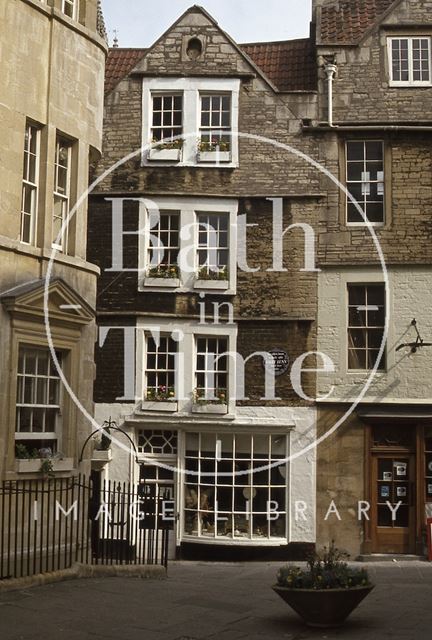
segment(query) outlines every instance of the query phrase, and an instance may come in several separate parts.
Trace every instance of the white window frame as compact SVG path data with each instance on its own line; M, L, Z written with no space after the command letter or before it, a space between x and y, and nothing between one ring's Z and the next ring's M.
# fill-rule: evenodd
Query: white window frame
M369 221L369 225L376 227L384 226L386 223L386 167L385 158L386 148L384 140L374 139L351 139L345 141L345 182L348 192L350 192L350 184L362 184L362 190L366 190L373 184L382 185L383 207L382 216L382 220L378 221ZM382 180L372 180L366 176L367 172L361 172L365 179L360 181L348 181L348 165L356 162L360 163L360 161L348 161L348 144L352 142L363 143L364 154L363 155L363 168L366 168L367 161L366 156L366 143L370 142L381 143L382 147ZM346 210L345 221L347 226L366 226L368 223L364 221L348 221L348 215L349 203L353 204L347 194L346 199ZM360 207L363 211L367 220L367 210L362 205L362 203L358 203Z
M217 289L217 295L235 295L237 284L237 223L238 201L233 199L211 198L183 198L173 199L165 197L150 200L140 200L140 227L141 231L139 238L138 291L165 291L169 289L175 292L188 292L199 289L203 291ZM179 227L182 231L180 238L180 251L187 256L188 266L188 271L179 272L177 279L156 278L148 278L149 271L150 239L153 231L150 227L150 220L153 211L164 213L175 212L180 212L180 223ZM198 280L198 223L197 214L223 214L228 216L228 239L229 245L228 268L228 281L224 282Z
M150 388L149 383L149 374L154 374L157 378L159 383L161 376L165 375L166 379L164 385L158 384L155 390L155 395L157 395L157 389L165 385L167 393L171 388L176 395L176 372L175 368L176 364L176 358L174 362L174 369L167 368L163 370L160 366L150 369L149 366L149 341L151 338L155 342L156 350L155 352L156 364L159 364L161 358L165 357L168 361L168 356L174 354L177 358L178 348L178 343L174 341L175 351L163 351L161 347L160 341L164 339L167 340L167 350L169 347L169 342L172 337L170 334L160 334L160 340L158 341L148 332L145 336L145 377L144 400L150 401L154 399L149 397ZM168 380L169 374L172 374L172 384L169 384ZM173 395L173 400L176 398Z
M35 245L36 241L36 234L38 210L39 187L40 171L40 130L37 126L27 122L24 149L23 176L22 185L21 219L20 222L20 242L29 245ZM26 190L31 192L31 212L24 211ZM29 168L31 155L34 156L35 166L35 175L33 183L30 179L30 173ZM24 239L24 221L26 217L30 217L30 231L28 239ZM32 155L31 150L31 140L32 136L36 136L36 152Z
M428 86L432 86L432 37L429 35L400 35L400 36L387 37L388 60L389 72L389 85L395 87L405 87ZM417 80L413 80L413 40L417 39L422 40L427 39L429 43L429 80L425 81ZM409 77L408 81L396 80L393 79L393 62L392 47L394 41L399 41L401 40L407 40L408 44L408 67Z
M213 336L200 335L196 335L194 347L195 375L195 384L194 391L202 391L204 395L196 397L201 397L206 400L217 400L217 395L219 391L223 392L228 401L229 379L229 359L226 355L226 369L222 368L222 357L227 352L229 343L228 337L224 335ZM218 344L217 352L214 356L208 349L208 344L210 340L215 340ZM198 355L204 355L204 369L198 369ZM217 383L220 374L226 376L226 386L222 386ZM199 341L206 341L206 347L205 351L198 351L198 345ZM200 374L204 376L204 387L198 387L198 378ZM219 344L223 341L226 343L225 348L221 349ZM215 386L209 386L209 382L213 382ZM212 369L210 365L214 365Z
M197 212L198 237L197 254L198 270L204 269L208 273L213 273L216 269L216 274L220 271L229 269L229 220L226 214L216 212L212 213L206 212ZM221 252L227 252L228 256L226 264L223 264L219 257ZM220 239L222 233L227 233L227 239L226 245L222 245ZM222 219L226 219L226 231L222 229L220 223ZM217 225L213 226L209 220L210 217L217 218ZM204 253L206 257L204 264L201 264L200 253ZM200 238L201 234L205 234L206 242L201 244Z
M369 351L379 351L379 347L376 349L369 349L367 342L366 347L366 368L351 368L349 365L349 355L350 347L349 336L351 330L365 330L367 335L366 340L368 340L368 334L370 330L382 330L383 334L385 330L385 315L388 311L388 304L386 297L385 283L379 282L362 282L348 281L346 287L346 325L347 329L346 334L347 347L346 354L346 366L348 374L371 371L373 367L368 367L368 355ZM351 287L362 287L366 289L376 287L380 287L384 295L384 325L368 327L368 311L365 311L366 315L366 325L351 325L349 316L351 307L349 295ZM387 346L383 353L383 366L377 369L377 373L385 373L388 367L387 356ZM366 306L368 304L366 292Z
M155 336L157 331L164 336L171 336L181 338L178 342L178 361L181 368L176 381L176 389L178 412L192 414L195 401L194 391L196 386L195 367L196 360L195 351L196 338L201 337L217 337L227 339L227 351L233 354L237 352L237 339L238 329L237 325L219 324L201 324L197 321L178 320L174 322L169 319L160 318L153 321L143 318L137 320L136 349L136 384L135 389L137 401L146 401L146 336L150 333ZM235 358L228 357L228 414L233 415L236 410L235 394L236 390L236 365ZM228 416L218 416L218 418L226 420ZM153 409L158 411L157 401Z
M143 165L150 165L166 164L149 159L152 136L152 105L153 95L168 95L183 94L183 148L178 160L177 158L170 163L182 166L219 167L236 168L239 163L238 126L239 110L240 80L231 78L195 78L144 78L143 83L142 161ZM201 128L201 94L229 94L231 98L231 129L232 141L229 161L221 161L215 156L214 162L199 162L198 144Z
M265 432L261 430L256 430L245 432L233 430L229 432L216 432L212 430L198 430L191 427L183 435L183 443L182 450L185 470L182 476L182 501L180 505L181 521L180 539L186 541L230 545L271 545L287 543L290 538L290 522L289 511L291 488L289 463L286 462L289 456L291 438L289 433ZM270 536L269 531L272 523L267 521L267 513L262 511L253 511L253 507L248 510L248 496L243 494L244 504L242 510L235 510L234 488L249 489L250 495L254 495L254 473L247 474L244 487L236 484L234 475L231 483L230 476L215 478L215 490L220 487L232 487L231 504L232 508L230 512L223 512L221 503L218 504L218 514L220 518L228 517L227 526L231 531L231 535L217 535L216 526L214 532L203 531L202 518L198 516L197 520L198 530L193 533L186 532L186 512L192 514L201 512L208 513L208 517L214 516L214 510L203 509L199 494L196 509L187 506L186 499L186 488L191 485L204 486L211 486L211 482L206 481L206 476L193 476L192 482L187 483L188 458L186 456L188 435L198 435L199 445L198 456L189 458L198 460L198 468L200 473L201 463L219 461L215 450L213 458L202 457L202 441L209 438L216 440L233 437L233 454L230 459L222 455L220 460L222 464L232 460L234 474L235 464L236 443L239 438L250 438L249 457L240 456L238 460L244 463L250 463L255 468L274 463L276 459L271 459L271 445L269 444L267 461L261 455L255 459L254 452L254 440L268 438L268 443L272 442L272 438L285 438L284 453L278 453L279 459L286 461L280 465L281 471L281 477L286 480L277 485L268 484L256 485L257 489L266 490L268 500L274 495L272 490L285 491L285 505L279 505L280 517L283 521L285 536ZM254 535L253 526L253 513L266 521L268 529L266 535ZM235 534L236 517L245 520L249 523L249 533L244 535Z
M77 20L78 8L78 0L62 0L62 13L68 17L74 20ZM67 10L68 6L71 10L71 15L67 14Z
M53 213L52 215L53 231L52 247L57 250L66 253L68 244L68 225L63 231L61 243L56 242L58 236L54 236L54 221L60 218L56 215L55 206L55 202L57 198L62 204L61 208L62 212L61 218L63 226L68 217L70 208L71 175L72 143L60 135L57 135L56 143L54 169ZM59 190L58 174L59 168L66 168L59 164L59 156L61 147L67 148L66 186L65 193Z
M50 373L52 365L50 351L46 348L41 347L37 345L21 344L19 348L19 355L17 369L17 387L16 410L15 440L18 444L20 441L43 440L51 440L57 442L57 448L60 449L61 421L62 399L62 387L61 380L57 372L53 374ZM19 411L26 408L32 410L36 409L41 411L54 410L57 412L55 420L55 431L44 431L40 432L34 431L23 431L19 429ZM37 403L35 397L31 403L24 403L25 384L22 385L21 394L21 398L18 397L20 390L19 380L29 378L34 379L35 384L32 388L33 395L36 391L38 380L42 380L46 381L46 392L48 395L48 387L52 380L56 382L58 395L56 404L42 403ZM37 354L40 353L47 357L48 361L48 370L47 375L39 375L37 367ZM26 372L25 366L26 356L32 352L36 356L36 373L32 374ZM24 371L20 371L20 356L23 353Z

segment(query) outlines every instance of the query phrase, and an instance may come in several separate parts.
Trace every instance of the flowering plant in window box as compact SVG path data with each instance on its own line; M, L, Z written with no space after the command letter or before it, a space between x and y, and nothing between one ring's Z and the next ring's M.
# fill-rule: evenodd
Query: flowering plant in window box
M183 139L163 141L159 141L154 138L151 142L152 146L149 150L148 155L149 160L157 160L162 161L166 160L171 161L180 161L182 156L182 151L184 143Z
M231 141L218 139L205 140L199 139L198 142L198 160L201 162L213 162L217 161L222 162L227 162L231 161Z
M161 264L150 268L148 272L148 277L153 278L178 279L179 275L179 269L178 265L165 265Z
M217 389L214 393L214 397L208 398L205 389L195 389L194 394L192 411L196 413L206 413L227 414L227 403L228 401L226 389Z
M221 281L228 281L228 270L226 266L222 267L218 267L214 269L205 266L199 269L198 276L198 280Z
M199 271L194 286L196 288L219 289L227 289L229 285L229 275L227 267L223 267L213 270L208 267L202 267Z
M142 404L142 408L145 410L150 410L172 412L177 412L177 401L175 395L175 389L172 387L167 387L162 385L155 389L151 389L147 390L145 399Z
M55 472L62 472L71 471L74 467L74 463L73 459L64 457L60 452L53 454L52 449L48 447L40 449L35 448L31 449L27 446L21 443L17 443L15 447L16 469L17 473L41 473L44 477L49 477Z
M173 387L168 387L161 385L156 389L152 389L148 390L146 395L147 401L157 402L166 401L175 401L175 391Z
M178 287L180 283L179 278L180 271L178 265L164 265L163 264L150 268L148 271L144 281L144 285L151 286Z

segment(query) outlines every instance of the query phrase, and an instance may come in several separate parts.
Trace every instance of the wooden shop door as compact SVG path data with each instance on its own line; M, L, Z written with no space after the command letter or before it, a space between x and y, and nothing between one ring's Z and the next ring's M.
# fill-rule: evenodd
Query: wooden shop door
M415 554L415 534L416 528L415 515L416 511L415 506L416 499L415 490L415 455L406 453L402 454L373 453L372 457L371 472L371 489L372 495L371 506L372 552L387 554ZM393 517L391 508L395 509L398 507Z

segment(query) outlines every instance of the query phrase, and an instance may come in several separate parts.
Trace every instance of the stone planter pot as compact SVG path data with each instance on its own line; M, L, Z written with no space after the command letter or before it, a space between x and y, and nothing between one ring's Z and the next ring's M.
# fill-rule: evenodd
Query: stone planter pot
M271 588L305 621L307 625L312 627L327 628L341 626L352 612L373 589L375 586L362 586L345 589L314 590L310 589L293 589L276 585Z

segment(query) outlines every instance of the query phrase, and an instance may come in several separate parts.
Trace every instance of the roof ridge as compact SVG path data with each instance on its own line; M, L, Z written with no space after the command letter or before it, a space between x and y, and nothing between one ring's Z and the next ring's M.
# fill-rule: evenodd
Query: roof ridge
M310 36L306 36L302 38L297 38L284 40L266 41L247 42L243 43L239 43L238 47L249 46L260 46L278 44L287 44L297 42L312 41Z

